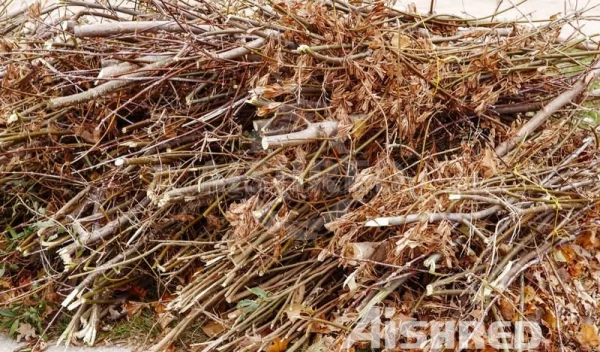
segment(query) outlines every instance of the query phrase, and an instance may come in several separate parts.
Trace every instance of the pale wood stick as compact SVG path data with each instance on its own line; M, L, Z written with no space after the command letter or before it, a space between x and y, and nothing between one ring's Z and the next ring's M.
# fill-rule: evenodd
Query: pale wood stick
M322 121L324 122L312 123L304 130L292 133L281 135L267 136L262 139L262 146L264 149L284 147L295 146L310 143L320 139L333 136L337 131L338 125L338 121Z
M192 32L197 34L221 29L211 25L202 25L182 24L172 21L130 21L128 22L116 22L95 24L83 25L76 25L73 29L73 35L78 38L89 37L105 37L130 33L155 33L160 31L164 31L174 33Z

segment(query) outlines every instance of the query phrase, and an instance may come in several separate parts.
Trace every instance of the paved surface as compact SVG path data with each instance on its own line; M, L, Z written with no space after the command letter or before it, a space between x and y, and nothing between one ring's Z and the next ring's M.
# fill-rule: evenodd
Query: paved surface
M581 10L597 6L586 12L585 16L595 16L594 20L582 21L578 24L586 35L600 34L600 2L596 0L528 0L515 9L503 13L497 18L510 20L517 19L527 19L531 20L546 19L553 15L571 13L576 9ZM500 10L506 9L522 0L436 0L435 9L436 13L444 13L479 18L493 14L500 3ZM104 348L106 347L84 348L73 347L66 349L65 347L49 346L47 352L130 352L129 349L116 347ZM398 0L398 7L402 8L412 2L416 4L418 10L425 13L429 10L430 0ZM0 334L0 352L13 352L21 345ZM25 3L33 3L35 0L13 0L10 10L20 7ZM573 29L564 29L565 35ZM47 0L42 2L51 3L56 0ZM600 36L595 39L600 40Z
M585 10L582 16L589 19L580 21L577 26L581 27L581 31L587 35L600 34L600 1L596 0L528 0L521 4L515 9L513 5L522 2L522 0L435 0L435 12L440 14L444 13L458 15L465 17L479 18L492 15L498 7L500 11L511 8L511 10L504 12L495 18L507 20L545 20L554 15L558 15L571 14L578 10L580 11ZM419 12L428 13L431 1L429 0L397 0L397 3L402 7L411 3L415 3ZM566 26L563 30L564 35L572 33L574 29ZM600 41L600 36L595 39Z
M131 350L126 348L114 347L96 347L92 348L82 347L72 347L66 348L63 346L55 346L51 345L44 351L49 352L131 352ZM17 343L13 340L4 335L0 335L0 352L11 352L18 351L19 347L23 347L26 345L23 343Z

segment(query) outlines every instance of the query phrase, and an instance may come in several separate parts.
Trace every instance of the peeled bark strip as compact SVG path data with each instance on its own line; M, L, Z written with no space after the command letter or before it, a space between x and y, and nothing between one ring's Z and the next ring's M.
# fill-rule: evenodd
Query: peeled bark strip
M267 136L262 139L262 146L264 149L295 146L310 143L323 138L331 137L337 132L338 122L336 121L322 121L324 122L312 123L306 129L301 131L282 135Z
M89 37L105 37L130 33L137 33L141 32L150 33L155 33L161 31L165 31L175 33L191 32L197 34L220 29L209 25L200 25L180 24L173 21L132 21L130 22L123 22L81 25L74 26L73 31L73 35L78 38Z

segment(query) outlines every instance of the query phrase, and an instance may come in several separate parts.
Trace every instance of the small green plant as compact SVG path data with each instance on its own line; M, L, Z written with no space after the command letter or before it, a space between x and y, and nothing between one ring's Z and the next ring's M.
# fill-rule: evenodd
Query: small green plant
M43 316L47 309L47 303L42 299L38 304L31 306L26 306L22 304L16 304L8 308L0 309L0 331L8 331L8 335L11 337L16 337L21 325L24 324L28 324L34 328L35 328L37 335L41 335L44 331L42 323L43 321Z
M33 226L29 226L25 227L22 231L18 232L12 226L7 226L7 230L3 233L6 240L7 244L3 252L7 253L13 251L17 247L21 240L29 236L36 230Z
M249 299L244 299L238 302L236 307L242 310L241 318L243 319L246 315L254 311L259 308L261 303L265 301L268 297L269 293L258 287L248 288L248 290L254 294L257 298L253 300Z
M156 323L156 317L150 309L142 309L139 313L134 315L127 320L119 321L108 333L108 338L112 338L120 340L124 340L134 338L149 337L155 338L161 331L160 325Z
M37 231L43 228L48 227L53 225L55 223L48 221L39 221L29 226L26 226L19 231L9 225L7 225L3 235L7 244L1 251L0 249L0 254L5 254L10 252L14 250L22 240L28 237ZM64 228L59 228L57 232L59 234L64 233ZM44 209L41 207L40 211Z

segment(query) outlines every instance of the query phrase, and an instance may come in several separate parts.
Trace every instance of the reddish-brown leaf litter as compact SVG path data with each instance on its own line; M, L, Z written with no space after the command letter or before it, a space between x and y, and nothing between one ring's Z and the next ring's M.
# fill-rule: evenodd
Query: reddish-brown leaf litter
M0 327L39 349L39 338L90 344L113 338L113 327L144 314L153 316L152 332L142 339L149 350L240 351L310 351L361 350L364 345L344 346L343 342L371 307L386 307L385 320L528 321L540 324L544 337L540 349L550 351L592 350L600 345L598 330L600 188L599 184L600 138L596 129L598 91L589 90L600 73L599 48L593 37L559 37L562 28L586 18L585 12L534 23L504 22L491 17L469 18L396 10L380 2L313 1L139 1L133 7L67 0L46 7L35 5L0 17L0 231Z

